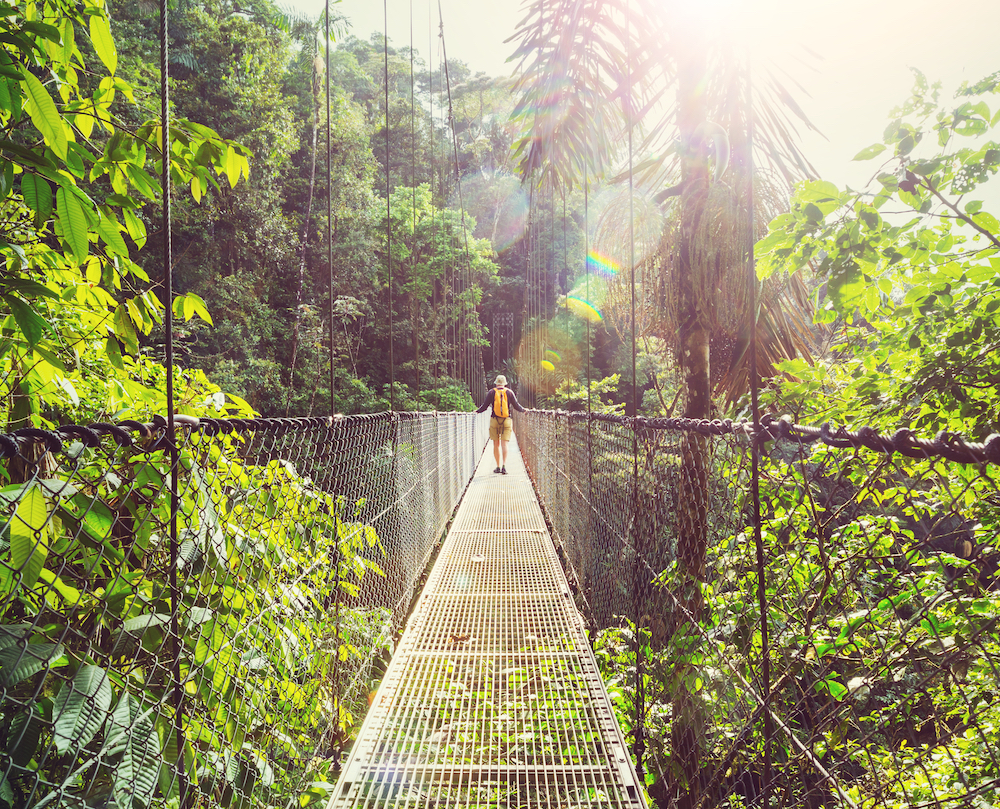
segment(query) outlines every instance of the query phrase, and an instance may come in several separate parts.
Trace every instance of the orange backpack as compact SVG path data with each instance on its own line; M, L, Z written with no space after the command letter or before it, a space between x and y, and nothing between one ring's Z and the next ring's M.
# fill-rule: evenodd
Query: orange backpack
M509 411L506 388L495 389L495 397L493 407L493 416L499 419L505 419L509 417Z

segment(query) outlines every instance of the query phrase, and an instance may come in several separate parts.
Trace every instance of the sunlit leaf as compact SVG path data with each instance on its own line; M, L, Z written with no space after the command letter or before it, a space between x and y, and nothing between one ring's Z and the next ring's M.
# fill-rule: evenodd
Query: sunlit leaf
M68 139L66 125L59 114L54 102L40 81L26 68L22 68L22 80L26 95L25 108L28 112L34 125L42 134L47 144L64 161L67 157Z
M78 263L83 263L89 252L89 230L84 206L82 202L75 194L61 186L57 191L57 213L60 223L63 237L69 246L74 257Z
M53 209L52 188L47 180L35 174L24 172L21 178L21 191L26 204L35 212L34 223L36 228L40 228L49 218Z
M96 53L111 74L115 74L117 63L117 53L115 43L110 30L108 18L99 14L95 14L90 17L90 34Z
M886 150L886 145L882 143L876 143L862 150L855 155L851 160L858 161L868 160L880 154Z
M23 587L30 588L35 584L48 553L48 530L49 506L44 495L39 487L33 486L26 489L9 523L11 562L21 573Z

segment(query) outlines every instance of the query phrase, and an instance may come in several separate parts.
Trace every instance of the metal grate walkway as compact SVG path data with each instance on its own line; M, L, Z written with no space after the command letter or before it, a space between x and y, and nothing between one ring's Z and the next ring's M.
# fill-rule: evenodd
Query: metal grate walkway
M519 453L512 440L506 476L495 475L491 448L479 465L354 746L328 809L352 807L494 806L515 807L642 807L642 794L584 631Z

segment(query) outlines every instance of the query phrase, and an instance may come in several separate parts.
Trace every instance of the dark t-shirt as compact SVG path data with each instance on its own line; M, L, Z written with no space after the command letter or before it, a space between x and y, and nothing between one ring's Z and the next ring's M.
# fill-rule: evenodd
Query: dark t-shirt
M481 413L492 407L495 399L495 392L498 388L494 387L489 392L481 405L476 412ZM509 409L521 412L525 412L523 407L519 404L512 389L507 388L507 397Z

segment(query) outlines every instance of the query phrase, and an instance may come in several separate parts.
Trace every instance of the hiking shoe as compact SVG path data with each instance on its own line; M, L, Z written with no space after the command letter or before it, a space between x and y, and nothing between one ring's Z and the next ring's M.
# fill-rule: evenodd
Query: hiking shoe
M500 469L500 473L504 475L508 474L507 473L507 471L505 467L503 467Z
M494 469L494 473L501 473L501 466L500 468L499 466Z

